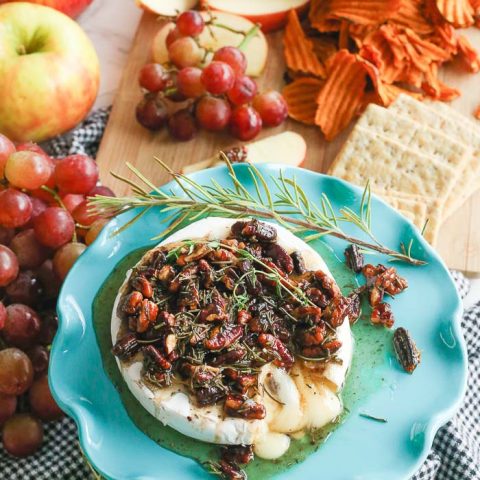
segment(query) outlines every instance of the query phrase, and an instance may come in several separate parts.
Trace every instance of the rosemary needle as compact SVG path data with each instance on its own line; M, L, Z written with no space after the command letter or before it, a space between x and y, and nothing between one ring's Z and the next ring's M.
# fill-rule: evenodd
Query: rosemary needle
M360 417L375 421L379 423L387 423L387 419L379 417L374 416L366 413L359 413L359 415Z

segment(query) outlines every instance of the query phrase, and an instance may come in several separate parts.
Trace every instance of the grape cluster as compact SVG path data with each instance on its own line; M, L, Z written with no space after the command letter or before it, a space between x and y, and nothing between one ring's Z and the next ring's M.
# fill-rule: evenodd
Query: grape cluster
M114 195L109 188L97 186L98 170L95 161L83 155L73 155L59 160L53 159L35 144L14 145L8 138L0 134L0 424L3 447L9 453L19 457L30 455L40 447L43 437L42 421L56 420L63 415L51 394L48 383L49 350L57 328L55 305L61 283L77 258L96 237L107 220L88 215L86 196L98 194Z
M182 13L177 17L176 26L167 34L166 43L171 65L166 66L156 63L150 63L143 66L139 74L139 83L146 93L136 109L136 117L139 123L146 128L155 131L167 127L171 135L178 140L185 141L192 139L199 128L211 131L222 131L228 128L233 136L243 141L251 140L260 132L263 126L278 126L285 120L288 114L286 102L279 92L272 90L259 94L256 82L245 74L247 67L247 60L241 49L231 46L225 46L215 52L211 62L204 65L207 51L200 46L197 36L206 28L205 20L199 12L193 10ZM185 106L172 112L171 102L187 102Z

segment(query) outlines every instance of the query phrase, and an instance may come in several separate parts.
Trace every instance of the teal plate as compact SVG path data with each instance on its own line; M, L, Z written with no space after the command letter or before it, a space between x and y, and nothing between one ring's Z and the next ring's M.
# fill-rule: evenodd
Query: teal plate
M352 403L351 410L345 420L318 450L301 463L278 473L274 479L317 478L319 474L329 480L408 480L427 456L437 429L451 417L460 404L466 387L467 365L465 346L460 328L461 302L453 282L445 265L412 224L381 200L372 197L372 230L382 244L398 250L400 241L408 243L413 237L412 255L427 262L426 266L418 267L396 262L399 273L408 279L409 289L391 301L397 324L406 327L412 334L422 352L422 363L411 377L401 370L390 348L385 348L380 363L371 374L381 378L376 388ZM166 225L160 222L166 216L152 209L130 228L115 237L110 234L134 216L134 211L123 214L110 222L95 242L76 263L63 285L58 304L60 324L51 355L50 380L53 393L60 406L77 421L82 449L95 468L107 478L117 480L147 480L162 479L191 480L211 477L197 462L161 447L135 426L128 415L117 390L104 370L92 318L92 305L99 290L119 262L128 254L142 247L153 246L152 239ZM258 168L263 175L277 177L281 168L287 178L294 175L310 199L319 199L322 191L328 196L335 210L348 206L357 211L362 193L360 189L341 180L301 169L269 165ZM207 185L213 179L223 186L230 186L227 168L220 167L192 174L193 179ZM235 170L246 187L253 192L254 188L246 165L236 165ZM344 242L326 237L324 241L339 258L343 258ZM389 423L377 423L358 414L365 413L387 419ZM367 258L370 263L385 263L388 259L381 255L372 255ZM356 227L344 225L346 233L360 235ZM180 193L175 183L164 187Z

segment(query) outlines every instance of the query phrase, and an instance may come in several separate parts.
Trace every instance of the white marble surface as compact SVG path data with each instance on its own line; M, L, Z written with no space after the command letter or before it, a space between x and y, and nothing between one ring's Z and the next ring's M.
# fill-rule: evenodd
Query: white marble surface
M79 22L93 42L99 56L101 65L101 83L99 95L96 102L95 107L101 107L110 105L120 80L124 64L139 20L142 12L135 4L134 0L94 0L93 4L79 17ZM472 289L469 295L465 300L465 306L467 307L480 300L480 278L472 279ZM144 48L150 48L147 44Z

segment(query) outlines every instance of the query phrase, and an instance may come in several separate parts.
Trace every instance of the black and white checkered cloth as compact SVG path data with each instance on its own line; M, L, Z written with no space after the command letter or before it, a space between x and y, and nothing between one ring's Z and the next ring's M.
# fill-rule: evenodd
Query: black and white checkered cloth
M411 480L480 480L480 301L464 312L462 326L467 345L469 361L469 373L468 390L461 407L455 417L437 432L429 457ZM72 420L66 418L60 422L48 424L45 430L45 442L40 452L26 459L15 459L9 456L0 448L0 480L93 480L94 478L80 451L75 424ZM44 146L51 155L60 156L78 153L87 154L94 157L100 142L110 110L102 109L95 112L77 128L67 135L53 139ZM468 280L460 273L452 272L456 285L463 299L467 294L470 286Z

